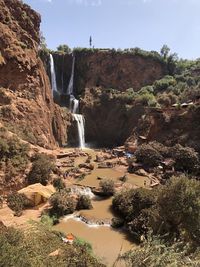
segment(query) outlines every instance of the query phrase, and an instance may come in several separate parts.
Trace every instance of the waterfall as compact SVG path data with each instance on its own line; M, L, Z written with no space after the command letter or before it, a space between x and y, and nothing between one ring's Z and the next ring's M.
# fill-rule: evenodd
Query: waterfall
M69 83L67 90L67 95L71 96L70 97L69 102L70 100L70 104L69 106L70 110L72 113L73 117L77 123L78 132L79 142L79 146L80 148L84 148L85 146L85 123L84 116L80 114L78 114L79 110L79 102L74 96L74 76L75 62L75 58L73 55L72 70L71 75Z
M80 149L81 148L84 148L85 146L85 133L84 129L85 123L84 116L80 114L73 114L73 116L77 123L78 127L79 144Z
M77 114L78 113L79 105L79 100L78 100L74 98L73 102L73 106L72 113Z
M72 70L71 75L69 83L67 90L67 95L73 95L73 89L74 85L73 87L74 79L74 74L75 62L75 58L73 55Z
M57 87L56 78L55 69L54 60L52 54L50 54L50 64L51 78L51 84L53 92L58 92Z
M62 92L64 95L64 56L63 54L62 67Z

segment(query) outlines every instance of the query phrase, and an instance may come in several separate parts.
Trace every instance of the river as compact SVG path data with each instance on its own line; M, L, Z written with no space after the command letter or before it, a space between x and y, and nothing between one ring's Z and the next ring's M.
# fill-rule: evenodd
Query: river
M77 212L73 215L67 216L54 228L67 234L71 233L89 242L92 246L94 254L107 266L121 267L125 265L121 262L117 261L118 256L131 249L137 246L128 237L125 231L113 229L109 224L114 216L115 216L112 210L112 198L105 199L97 197L92 200L93 209L89 210L83 210L78 212L78 216L84 217L89 222L95 225L91 225L82 221L81 219L77 217ZM78 183L82 186L89 187L99 187L99 177L112 179L116 182L119 182L119 177L122 177L125 173L127 174L129 186L142 187L145 183L147 187L150 182L148 177L127 173L127 167L122 166L115 168L98 168L98 164L94 161L97 152L95 150L87 149L87 153L91 155L93 163L95 167L93 171ZM87 157L79 157L75 159L75 166L77 166L85 161ZM104 222L104 225L97 225L103 222Z

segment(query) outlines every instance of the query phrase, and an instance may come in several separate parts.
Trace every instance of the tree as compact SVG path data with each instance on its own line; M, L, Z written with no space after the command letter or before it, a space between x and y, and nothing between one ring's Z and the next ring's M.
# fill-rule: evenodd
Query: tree
M34 160L31 170L28 175L27 178L29 184L40 183L45 186L48 182L50 178L50 174L51 172L55 167L54 161L47 155L43 154L37 154Z
M68 45L64 44L63 45L59 45L57 48L57 51L66 53L70 53L71 51L71 50Z
M7 200L8 207L14 211L16 216L18 216L22 215L22 212L24 208L30 205L30 202L24 194L14 193L10 193L12 194L8 195Z
M102 192L105 196L109 196L113 195L115 190L114 185L114 181L110 179L106 179L101 181L100 181L99 185Z
M185 171L190 173L195 172L198 170L199 166L199 162L198 153L192 148L188 147L184 147L179 144L176 144L172 149L172 154L173 158L175 161L175 169L179 171Z
M174 177L168 181L166 185L160 188L158 192L157 204L156 205L157 215L154 219L158 228L157 227L158 234L163 234L168 233L173 234L173 233L177 236L182 236L188 241L194 241L199 243L200 237L200 185L199 181L193 179L189 179L183 175L179 177Z
M89 40L90 48L92 47L92 37L90 36Z
M165 59L167 59L168 55L169 55L170 49L166 44L164 44L161 49L160 52L161 56Z
M67 190L63 189L64 190L61 190L52 195L49 201L52 207L51 211L50 213L54 215L61 216L69 214L74 212L76 208L77 202L74 197L71 196Z
M81 195L78 199L77 208L78 210L85 209L92 209L92 206L90 197L86 195Z
M160 162L161 162L163 158L161 154L155 149L150 145L148 144L144 144L140 146L136 149L135 156L138 162L140 162L146 166L147 167L154 167L158 166Z

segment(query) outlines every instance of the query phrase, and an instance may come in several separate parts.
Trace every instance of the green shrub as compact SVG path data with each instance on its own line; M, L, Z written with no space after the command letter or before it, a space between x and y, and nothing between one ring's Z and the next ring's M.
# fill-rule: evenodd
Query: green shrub
M75 211L77 204L77 202L74 197L70 195L68 191L63 189L63 190L60 191L53 194L49 200L50 203L52 207L51 212L51 214L56 215L59 217L65 215L73 213Z
M0 266L9 266L22 267L55 266L65 267L80 266L85 266L106 267L97 261L92 254L90 246L87 242L75 242L72 245L64 244L61 238L61 234L58 232L52 230L48 227L46 227L42 224L33 224L31 228L24 230L18 230L11 228L6 228L0 229ZM57 250L59 250L59 256L50 256L49 254Z
M92 245L87 241L81 238L76 238L75 241L75 245L82 246L86 247L87 251L91 253L92 251Z
M141 246L137 246L134 250L129 251L120 256L120 260L128 267L145 267L149 266L156 267L164 267L169 266L167 267L177 266L175 267L189 266L194 267L198 265L198 258L195 263L195 259L191 260L192 255L188 256L187 247L183 247L181 243L174 243L173 245L169 246L162 240L158 237L154 237L152 238L148 238Z
M144 209L150 208L154 203L155 201L155 192L142 188L138 188L140 189L132 189L123 191L115 195L112 202L113 208L121 217L125 219L126 222L130 222L133 219L140 214L140 212Z
M193 179L189 179L185 176L178 177L174 177L167 182L165 186L162 186L158 192L157 205L156 203L157 216L154 210L153 214L154 214L153 220L151 220L151 225L155 232L159 234L165 234L167 233L171 235L173 234L177 237L183 237L186 242L190 241L194 241L199 243L200 237L200 182Z
M69 54L71 51L71 50L68 45L64 44L63 45L59 45L57 48L57 51L64 53L65 53Z
M59 177L59 178L54 179L53 182L53 186L58 190L64 189L65 188L65 184L62 178Z
M167 89L171 86L175 86L176 84L176 79L175 81L174 77L170 76L165 76L165 77L159 80L155 81L154 85L155 91L156 92L158 92L163 91Z
M100 187L100 189L105 196L109 196L113 195L115 191L114 182L114 181L110 179L107 179L100 181L99 185Z
M28 161L29 145L26 144L21 142L17 137L8 137L7 138L6 133L4 137L1 133L0 138L0 161L5 161L6 163L10 162L12 165L12 166L18 170L24 170L27 165Z
M122 218L118 218L114 217L113 219L112 217L111 226L114 228L119 228L123 226L124 224L124 220Z
M146 93L140 94L137 95L135 100L143 105L148 106L154 107L158 104L157 103L155 96L151 93L147 92Z
M149 144L144 144L140 146L136 149L135 156L137 160L137 161L143 164L147 167L154 167L159 165L163 158L161 154Z
M172 149L172 153L171 151L174 161L175 159L175 169L179 171L185 171L190 173L195 172L199 169L199 162L198 153L193 149L189 147L184 147L179 144L176 144Z
M50 178L50 174L55 168L54 160L50 157L48 155L42 154L37 154L34 159L31 170L27 176L27 180L29 184L40 183L45 186L48 182Z
M45 225L49 227L50 227L58 223L59 221L57 217L55 216L50 216L52 217L48 216L50 215L44 214L41 216L40 222Z
M156 141L152 141L147 144L150 146L158 152L164 157L170 157L171 155L171 148L168 147L163 145L163 144Z
M81 197L80 195L78 199L77 208L78 210L85 209L92 209L92 205L90 197L85 195L81 195Z
M14 193L10 193L12 194L8 195L7 199L7 203L8 207L14 211L15 213L15 215L19 216L23 213L22 212L25 208L26 207L30 205L30 202L24 194Z

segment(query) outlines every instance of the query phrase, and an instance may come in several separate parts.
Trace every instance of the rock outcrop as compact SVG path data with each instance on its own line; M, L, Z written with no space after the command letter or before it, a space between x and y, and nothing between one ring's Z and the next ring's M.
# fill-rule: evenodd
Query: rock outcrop
M63 112L60 107L54 104L53 101L50 83L42 62L39 57L38 50L40 39L39 29L40 27L40 16L27 5L17 0L0 0L0 89L0 121L10 130L16 133L21 137L31 142L47 148L51 148L58 144L62 144L66 143L66 122L69 115Z

